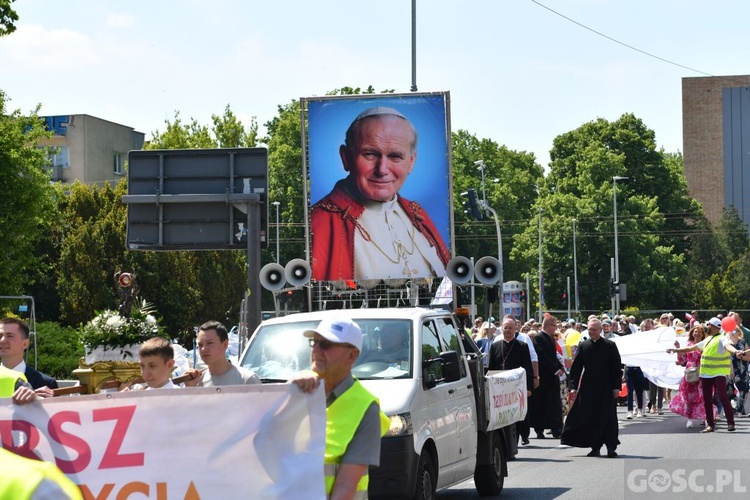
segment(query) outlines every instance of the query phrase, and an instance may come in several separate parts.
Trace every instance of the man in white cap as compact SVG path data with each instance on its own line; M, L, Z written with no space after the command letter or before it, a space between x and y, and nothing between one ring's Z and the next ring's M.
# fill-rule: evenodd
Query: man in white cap
M742 359L744 351L738 351L727 336L720 335L722 328L722 321L716 317L712 317L708 322L708 336L703 340L693 345L680 348L673 348L667 349L667 353L675 353L680 354L696 350L702 350L700 365L700 378L706 415L707 425L701 432L706 433L715 432L715 419L712 406L715 395L722 404L727 420L727 431L735 431L735 424L733 410L727 394L727 378L731 372L731 354L735 355Z
M362 345L362 335L360 327L350 319L325 319L314 329L306 331L302 334L310 339L311 353L311 370L299 374L290 381L306 392L313 392L323 379L326 396L327 416L325 462L325 483L328 498L366 498L369 480L368 471L370 465L379 466L380 440L389 428L389 419L380 410L378 400L361 385L351 374L351 370L359 355Z
M310 216L312 236L312 271L314 280L325 281L380 278L405 278L431 276L445 276L445 267L451 256L438 230L425 210L416 202L408 200L399 195L399 191L412 171L417 155L417 133L411 122L398 110L386 107L372 107L360 113L347 130L345 140L339 151L347 177L337 182L332 191L312 207Z

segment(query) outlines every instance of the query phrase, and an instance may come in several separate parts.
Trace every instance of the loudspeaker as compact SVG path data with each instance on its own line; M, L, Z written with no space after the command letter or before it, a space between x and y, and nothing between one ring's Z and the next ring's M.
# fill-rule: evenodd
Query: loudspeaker
M287 282L293 286L302 286L308 283L311 277L311 269L307 261L298 258L290 261L286 266L284 270L284 274Z
M458 285L465 284L471 281L474 270L472 262L469 258L462 256L457 256L449 261L446 267L446 274L453 283Z
M259 277L261 285L266 289L272 291L277 291L283 288L286 283L284 267L276 263L269 263L262 267Z
M497 258L486 256L478 260L474 270L474 274L478 282L487 285L495 285L500 279L499 271L500 269L500 264Z

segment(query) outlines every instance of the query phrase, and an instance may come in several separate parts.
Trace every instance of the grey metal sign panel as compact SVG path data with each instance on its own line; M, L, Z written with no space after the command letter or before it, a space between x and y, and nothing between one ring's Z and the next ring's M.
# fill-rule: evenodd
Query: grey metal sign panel
M261 243L267 244L267 150L263 148L234 148L205 150L147 150L130 152L128 170L128 194L122 199L128 206L127 233L127 247L133 250L206 250L247 248L248 211L259 204L261 211Z

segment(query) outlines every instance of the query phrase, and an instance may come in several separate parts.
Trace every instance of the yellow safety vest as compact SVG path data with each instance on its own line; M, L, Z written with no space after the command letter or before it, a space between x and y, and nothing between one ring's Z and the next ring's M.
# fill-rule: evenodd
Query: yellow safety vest
M16 384L19 378L26 382L25 374L0 366L0 398L8 398L12 396L15 391Z
M731 360L729 351L725 350L724 354L719 354L719 349L721 342L720 334L708 338L703 348L700 363L700 376L703 378L712 378L718 376L729 376L731 371Z
M54 482L67 494L67 498L74 500L82 500L82 494L78 487L63 474L54 464L25 458L4 449L0 448L0 470L4 471L0 477L0 498L4 499L23 500L30 499L38 486L45 479Z
M340 396L327 408L326 443L324 462L325 466L325 482L327 497L331 494L342 456L346 451L369 406L374 402L379 404L378 400L355 379L354 384ZM357 484L355 499L366 499L369 480L369 474L365 473ZM381 437L389 430L390 420L381 410L380 414L381 428Z

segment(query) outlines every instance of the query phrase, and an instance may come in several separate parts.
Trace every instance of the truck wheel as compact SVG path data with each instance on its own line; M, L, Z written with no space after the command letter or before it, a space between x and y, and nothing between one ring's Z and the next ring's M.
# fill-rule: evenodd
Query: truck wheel
M418 471L416 489L414 500L433 500L436 496L436 489L437 479L433 460L428 450L423 450L418 467Z
M504 485L504 477L503 470L505 466L505 454L502 440L494 436L493 442L492 455L492 464L477 466L474 477L475 485L477 492L482 496L495 496L500 494Z

